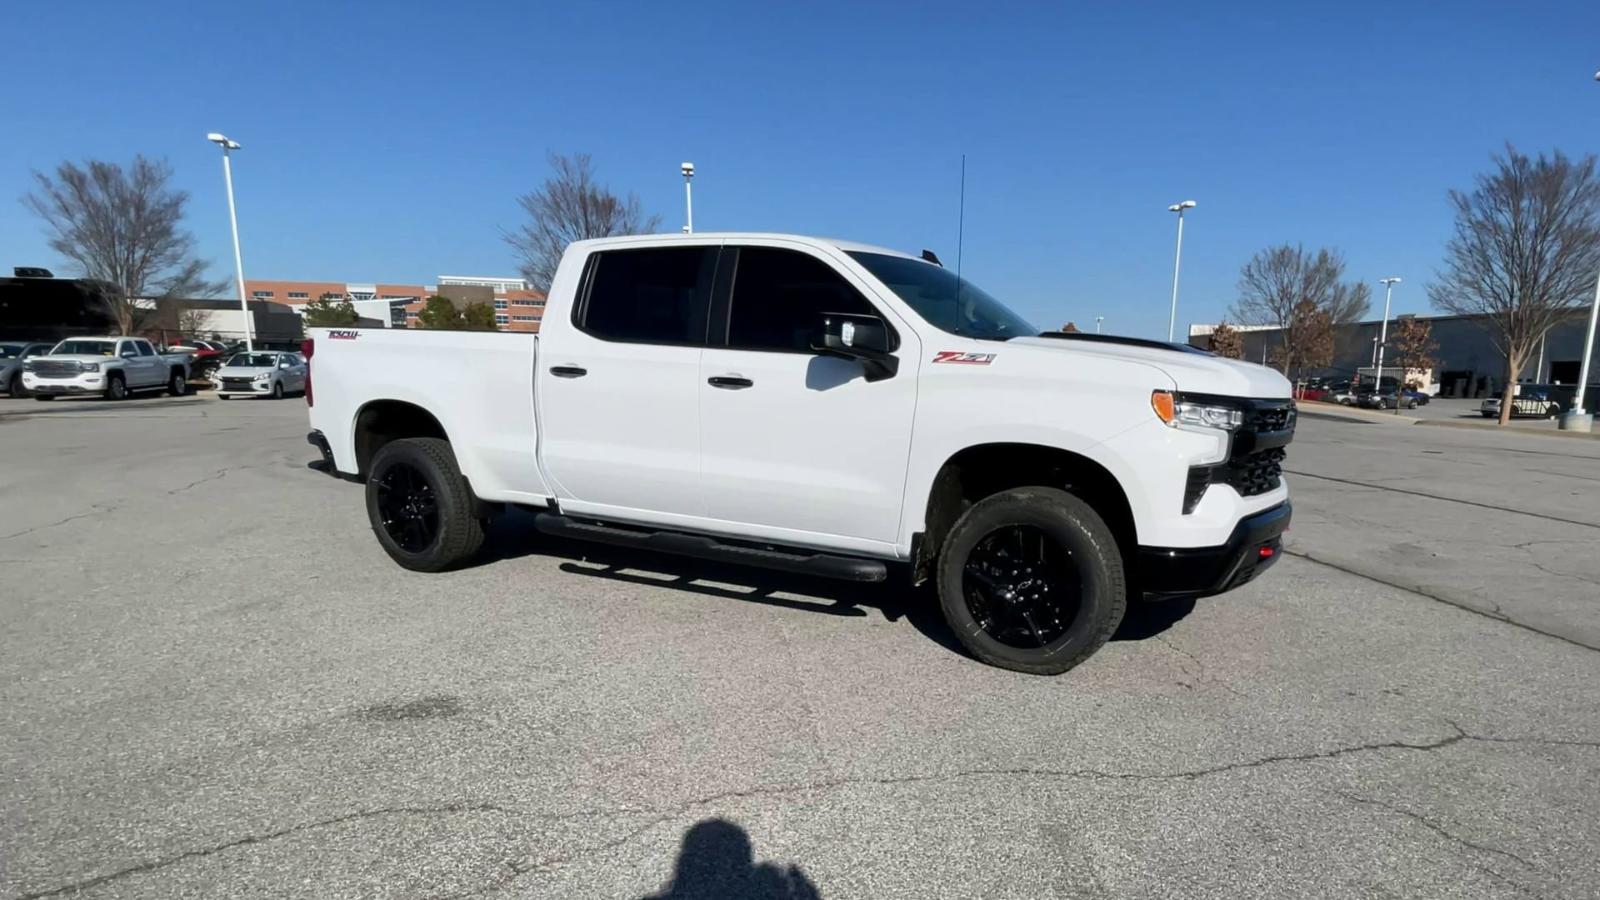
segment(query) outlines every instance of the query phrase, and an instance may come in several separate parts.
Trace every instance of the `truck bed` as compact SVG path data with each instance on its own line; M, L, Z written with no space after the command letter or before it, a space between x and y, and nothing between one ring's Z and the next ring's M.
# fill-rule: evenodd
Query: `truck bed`
M537 463L537 432L532 385L539 346L538 335L506 332L437 331L416 329L313 329L308 330L315 344L311 366L312 390L311 425L328 437L336 469L351 476L361 474L354 438L356 418L380 405L410 404L436 419L451 442L461 469L479 498L502 502L543 503L550 495Z

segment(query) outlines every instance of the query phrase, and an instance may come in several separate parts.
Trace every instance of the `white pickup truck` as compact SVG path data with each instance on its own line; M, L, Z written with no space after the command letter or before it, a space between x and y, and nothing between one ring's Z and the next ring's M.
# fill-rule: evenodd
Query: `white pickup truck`
M403 567L430 572L461 564L478 550L488 518L508 505L530 508L544 533L860 581L884 581L892 567L935 585L943 614L967 649L985 662L1044 675L1064 672L1096 651L1117 628L1129 599L1208 596L1243 584L1276 560L1291 511L1280 465L1297 420L1289 382L1270 369L1159 341L1039 331L925 251L922 258L850 242L768 234L694 234L611 238L571 244L552 283L541 334L315 329L308 344L311 435L329 470L365 482L367 510L379 544Z
M160 354L146 339L124 336L69 338L61 341L47 354L30 358L23 363L22 382L24 389L43 402L64 395L96 394L110 400L124 400L136 391L163 389L175 396L186 394L190 363L187 354Z

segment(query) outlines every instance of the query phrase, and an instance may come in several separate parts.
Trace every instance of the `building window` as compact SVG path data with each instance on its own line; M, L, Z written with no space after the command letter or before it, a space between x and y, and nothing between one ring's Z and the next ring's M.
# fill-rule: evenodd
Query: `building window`
M269 290L259 290L252 292L252 297L255 299L269 299L274 297L274 292Z
M517 315L512 317L514 321L521 322L529 322L538 321L538 317L523 315Z
M406 317L409 319L415 319L419 317L419 311L411 310L406 310Z
M494 301L494 308L498 310L506 309L508 305L507 301L498 299Z
M497 314L495 318L496 324L509 324L509 316L502 314Z
M309 294L305 292L297 292L291 291L287 293L287 298L292 300L296 299L305 300L309 300Z

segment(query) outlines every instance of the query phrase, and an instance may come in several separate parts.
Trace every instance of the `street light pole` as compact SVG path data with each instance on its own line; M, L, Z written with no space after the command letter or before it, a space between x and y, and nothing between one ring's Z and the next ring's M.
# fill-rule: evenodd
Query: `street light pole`
M1104 320L1105 316L1096 316L1095 320L1096 326L1096 332L1097 334L1101 333L1102 328L1102 324Z
M686 197L686 222L683 228L683 233L693 233L692 205L692 189L691 184L694 173L694 164L688 161L681 163L680 169L684 177Z
M231 174L230 152L241 148L240 144L219 133L208 133L208 140L219 145L223 151L223 164L236 269L237 290L244 321L245 344L247 352L253 352L252 324L250 311L248 305L242 266L242 258Z
M1386 333L1390 310L1390 303L1393 284L1402 281L1400 277L1391 276L1379 280L1386 285L1384 315L1379 339L1374 381L1374 393L1381 396L1381 383L1383 363L1386 346ZM1395 404L1395 414L1398 414L1403 386L1403 372L1402 378L1397 380Z
M1583 353L1573 412L1580 416L1587 414L1584 403L1590 370L1593 345L1596 337L1597 321L1600 317L1600 277L1597 277L1595 297L1591 307L1583 350ZM1600 73L1597 73L1597 80L1600 80Z
M1179 274L1181 263L1181 253L1183 232L1184 210L1196 207L1196 202L1192 200L1185 200L1167 207L1169 211L1177 213L1177 233L1173 283L1168 338L1169 344L1175 340L1175 325L1179 286Z

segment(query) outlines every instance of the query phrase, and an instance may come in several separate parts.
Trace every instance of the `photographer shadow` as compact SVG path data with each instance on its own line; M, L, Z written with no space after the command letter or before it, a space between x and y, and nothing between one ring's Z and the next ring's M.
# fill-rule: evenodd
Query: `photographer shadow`
M755 861L752 843L747 833L738 825L723 818L712 818L697 823L685 833L671 880L662 892L649 895L641 900L724 900L731 897L746 900L820 900L822 894L798 866Z

